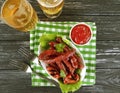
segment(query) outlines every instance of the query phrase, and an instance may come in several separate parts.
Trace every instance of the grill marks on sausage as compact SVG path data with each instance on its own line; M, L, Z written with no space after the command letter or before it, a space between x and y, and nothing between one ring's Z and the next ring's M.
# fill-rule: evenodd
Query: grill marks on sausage
M54 58L58 55L57 51L53 49L49 49L45 51L40 54L39 57L40 58L43 60L48 60Z
M44 59L44 62L48 64L55 63L57 61L65 60L65 59L70 57L71 55L72 57L75 52L75 49L74 49L72 50L71 50L65 53L58 54L58 56L55 55L57 54L53 55L48 55L50 56L54 57L53 56L55 57L53 58L50 57L48 61L48 59ZM39 58L41 58L40 56ZM52 54L53 54L53 53L52 52ZM43 58L44 58L44 57L43 56Z
M63 82L65 83L63 84L68 84L77 83L75 82L79 81L80 77L78 74L72 74L74 75L68 74L65 78Z
M80 80L80 75L74 72L78 69L82 69L83 68L83 64L81 63L82 61L80 57L77 57L79 56L75 53L76 51L75 49L71 48L67 45L64 42L65 46L63 50L63 52L57 52L55 49L55 44L63 43L62 39L59 36L58 38L57 36L56 41L53 41L49 42L50 47L49 49L42 52L39 56L39 60L41 60L47 64L47 67L46 68L50 75L51 75L55 78L58 79L62 79L64 84L68 84L75 83ZM65 73L66 77L62 78L60 75L60 71L63 70Z
M60 78L60 74L58 73L60 73L58 69L52 66L48 66L46 67L49 73L50 74L55 78L59 79Z

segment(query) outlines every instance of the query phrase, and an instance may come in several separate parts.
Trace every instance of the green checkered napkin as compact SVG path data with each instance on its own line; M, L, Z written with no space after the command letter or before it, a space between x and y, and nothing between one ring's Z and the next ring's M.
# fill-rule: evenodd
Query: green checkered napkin
M40 21L37 25L35 29L36 30L30 31L30 49L35 51L33 52L38 55L38 50L39 40L40 36L44 33L56 33L60 34L64 36L68 39L69 39L69 32L71 28L72 27L76 24L80 22L70 22L72 21L68 22L46 22ZM83 22L89 25L90 27L91 25L92 33L92 38L91 40L87 45L83 46L76 46L80 51L81 52L83 57L84 57L84 59L86 66L86 75L84 80L83 81L82 85L94 85L95 83L95 78L96 78L95 74L96 58L96 27L94 22ZM48 82L45 80L36 75L37 74L32 73L32 86L55 86L53 85L49 82ZM43 68L39 65L33 62L32 61L31 65L34 70L38 72L43 73L48 77L48 75Z

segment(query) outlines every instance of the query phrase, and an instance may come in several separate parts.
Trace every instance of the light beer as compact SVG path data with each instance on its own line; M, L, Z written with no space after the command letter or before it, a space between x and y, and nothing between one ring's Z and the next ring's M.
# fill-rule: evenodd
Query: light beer
M25 31L24 32L34 29L35 26L38 20L37 14L36 13L30 4L27 0L6 0L3 5L1 9L1 16L4 22L8 24L10 26L21 31Z
M55 18L59 16L61 14L64 3L64 0L38 0L38 2L41 8L45 15L49 18Z

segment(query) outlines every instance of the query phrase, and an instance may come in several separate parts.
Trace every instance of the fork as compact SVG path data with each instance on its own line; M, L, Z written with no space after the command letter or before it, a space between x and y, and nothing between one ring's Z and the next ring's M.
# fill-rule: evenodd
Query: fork
M20 61L12 59L9 61L9 63L10 65L15 67L19 70L24 71L26 72L28 68L28 65L23 62L19 60Z
M23 61L13 60L14 59L10 60L10 65L11 65L22 71L26 71L27 73L27 69L31 69L33 73L37 74L39 76L44 79L45 79L50 82L57 86L58 87L59 86L57 82L53 80L46 77L43 73L39 73L35 71L30 67L32 66L30 66L25 62ZM28 72L29 72L29 71L28 70Z
M30 65L30 61L32 61L38 56L32 52L34 51L31 51L24 47L20 47L18 50L18 52L25 60L25 62L29 65Z
M52 83L58 87L59 87L59 85L55 80L47 78L44 74L39 72L39 73L34 70L31 66L30 62L35 60L36 58L38 60L37 54L36 56L33 52L34 51L31 51L25 48L26 47L21 47L18 51L19 54L23 57L24 57L25 61L23 62L26 64L31 68L32 72L36 74L42 78L47 80L48 81ZM39 64L40 66L40 61ZM37 64L38 64L38 63L37 62Z

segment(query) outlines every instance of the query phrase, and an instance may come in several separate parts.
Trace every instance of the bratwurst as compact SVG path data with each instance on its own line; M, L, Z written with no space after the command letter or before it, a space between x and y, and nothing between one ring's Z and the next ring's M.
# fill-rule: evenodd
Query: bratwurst
M50 75L59 80L63 80L61 81L65 84L70 84L78 82L80 79L80 74L76 72L78 71L76 70L81 70L83 68L82 59L76 54L76 50L74 48L70 47L63 41L61 37L55 37L57 38L54 41L50 41L49 44L49 48L40 53L39 58L39 60L43 60L41 61L48 65L46 67L46 68ZM59 45L60 51L58 51L56 47L58 45ZM61 76L61 71L64 72L65 75L63 76Z

